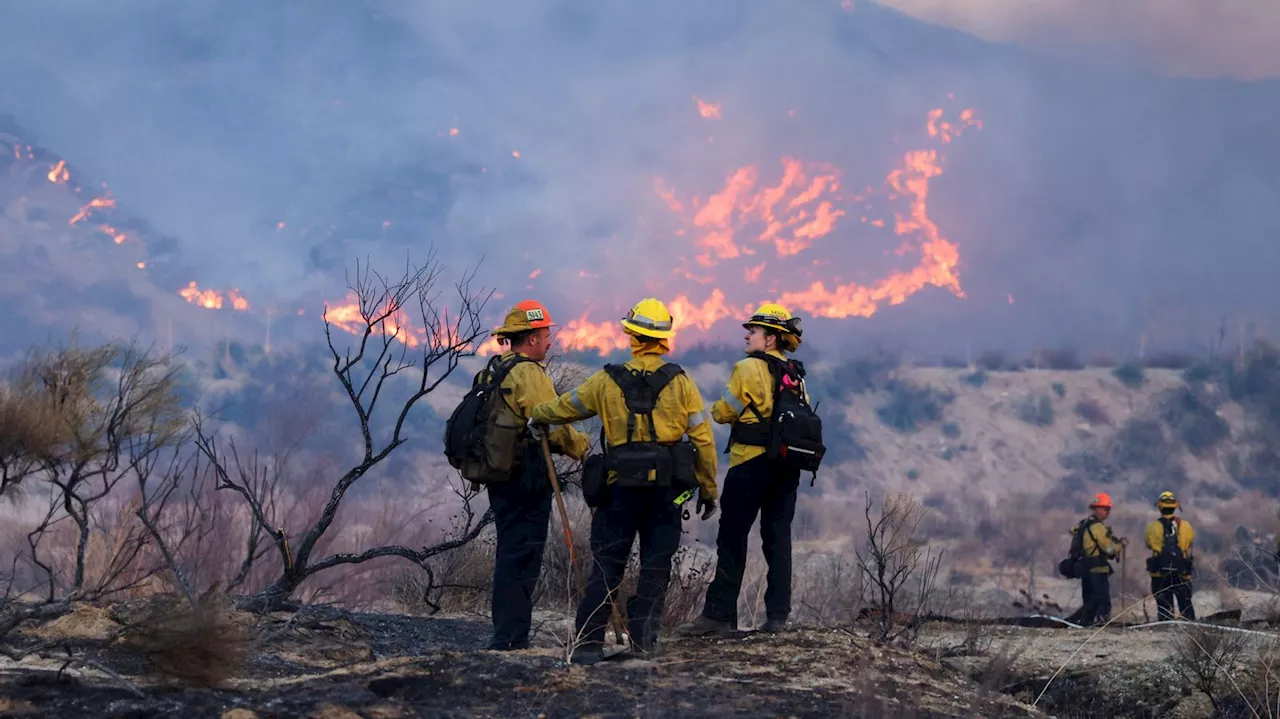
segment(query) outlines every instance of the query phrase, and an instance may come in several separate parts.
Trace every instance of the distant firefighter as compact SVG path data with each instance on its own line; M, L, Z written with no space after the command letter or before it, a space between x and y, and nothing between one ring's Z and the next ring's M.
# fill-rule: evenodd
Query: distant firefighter
M1160 513L1160 517L1148 525L1145 532L1147 546L1153 553L1147 560L1147 569L1151 577L1151 591L1157 603L1159 620L1173 620L1173 606L1176 601L1182 619L1195 620L1195 614L1192 602L1192 575L1193 567L1192 546L1194 539L1194 531L1190 523L1175 514L1180 505L1173 492L1167 491L1160 494L1155 504Z
M1082 608L1065 619L1070 622L1086 626L1092 626L1105 623L1110 615L1111 607L1109 576L1114 572L1110 562L1118 558L1127 542L1122 538L1117 539L1104 522L1108 519L1112 506L1111 497L1105 493L1098 493L1089 506L1093 513L1071 529L1072 540L1070 554L1059 566L1060 572L1070 578L1079 578L1082 583Z

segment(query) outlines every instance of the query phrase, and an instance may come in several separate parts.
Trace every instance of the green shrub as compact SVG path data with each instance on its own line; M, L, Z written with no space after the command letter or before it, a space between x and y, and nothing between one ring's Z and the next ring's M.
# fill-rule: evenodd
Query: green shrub
M1190 388L1185 386L1168 391L1161 399L1161 417L1181 439L1191 453L1199 458L1230 436L1230 426L1217 413Z
M1138 363L1132 361L1128 361L1113 370L1113 375L1127 387L1131 389L1136 389L1141 387L1145 380L1142 366Z
M1208 381L1213 377L1214 373L1213 367L1209 362L1203 361L1197 361L1190 366L1183 372L1182 377L1185 382L1192 383L1199 383Z
M941 428L942 433L945 437L953 439L958 438L961 434L961 430L958 424L952 421L942 423Z
M1111 419L1103 407L1095 400L1091 398L1085 398L1076 403L1073 411L1092 425L1111 425Z
M988 378L987 371L979 369L974 372L966 375L961 378L962 382L976 388L982 388L986 383Z
M1052 425L1054 421L1054 412L1052 401L1049 396L1042 394L1034 397L1027 397L1020 399L1015 407L1015 414L1020 420L1039 427L1047 427Z
M1055 394L1060 398L1065 397L1066 389L1065 384L1061 382L1053 382L1051 387Z
M830 389L837 397L844 398L872 391L889 381L890 373L900 365L900 356L880 349L872 353L855 357L835 367L831 372Z
M1050 369L1061 370L1076 370L1083 369L1084 365L1074 349L1064 348L1056 348L1054 349L1043 349L1038 352L1042 365Z
M940 392L929 386L920 387L908 381L893 380L885 388L889 395L888 401L876 410L877 416L882 423L899 432L912 432L918 430L921 424L941 420L943 413L943 407L953 401L954 396L948 393Z

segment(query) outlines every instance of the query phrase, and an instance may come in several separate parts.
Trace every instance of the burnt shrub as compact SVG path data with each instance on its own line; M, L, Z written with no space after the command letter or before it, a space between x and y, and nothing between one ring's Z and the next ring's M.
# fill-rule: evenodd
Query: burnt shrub
M889 396L887 402L876 409L877 416L885 425L899 432L912 432L918 430L920 425L940 420L943 415L943 407L953 401L954 396L949 393L939 391L930 386L919 386L904 380L893 380L886 385L885 389Z
M1189 451L1197 457L1202 456L1230 436L1230 426L1194 391L1188 387L1179 387L1165 393L1160 402L1162 418L1181 439Z
M1095 400L1091 398L1085 398L1076 403L1074 409L1075 413L1091 424L1096 425L1111 425L1112 423L1110 416L1101 405Z
M1038 353L1043 366L1055 370L1079 370L1084 368L1084 364L1080 359L1078 354L1074 349L1066 348L1040 349Z
M1128 361L1114 369L1112 374L1123 384L1130 389L1136 389L1141 387L1145 381L1145 377L1142 366L1138 362Z
M846 399L851 396L869 392L889 382L892 371L900 365L900 358L897 354L878 349L871 353L855 357L835 367L831 372L829 388L836 398Z

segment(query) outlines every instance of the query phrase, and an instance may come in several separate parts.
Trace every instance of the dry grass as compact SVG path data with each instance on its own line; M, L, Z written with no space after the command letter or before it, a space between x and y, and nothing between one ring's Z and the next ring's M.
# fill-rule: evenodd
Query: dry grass
M235 674L249 658L255 643L253 629L245 617L232 611L224 595L208 594L199 598L194 605L176 598L164 598L153 601L143 615L125 626L121 634L121 646L148 658L158 672L187 684L206 687L217 687Z

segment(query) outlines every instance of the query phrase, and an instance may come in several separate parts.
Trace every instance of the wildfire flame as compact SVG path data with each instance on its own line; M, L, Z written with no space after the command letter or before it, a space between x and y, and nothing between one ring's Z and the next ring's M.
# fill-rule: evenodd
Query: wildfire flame
M771 249L780 262L804 253L833 231L847 212L841 205L860 205L869 210L865 195L873 194L870 188L854 197L840 197L840 171L828 165L783 157L781 176L775 184L761 186L759 170L752 164L728 174L721 190L705 198L694 197L685 202L661 177L654 180L655 192L686 225L672 234L682 239L691 236L695 262L705 270L696 274L690 266L677 266L676 275L708 285L721 279L705 275L706 270L735 259L746 262L738 276L746 283L758 282L767 264L759 255ZM894 213L892 230L901 240L897 254L919 252L920 260L912 269L899 271L869 285L815 281L802 289L770 290L774 300L793 310L828 318L871 317L883 304L896 305L927 286L943 287L958 297L965 297L957 272L960 256L958 246L946 238L928 214L929 181L943 173L940 155L933 149L909 150L884 180L886 200L906 204L904 209ZM734 304L718 287L701 303L683 294L668 301L668 307L681 327L706 330L722 319L750 314L756 303ZM562 327L558 337L561 345L606 353L628 346L617 322L591 323L585 315ZM954 122L945 119L941 108L930 111L925 119L928 136L947 145L967 129L983 127L974 110L965 109ZM871 227L884 228L885 220L860 218Z
M693 97L699 113L701 117L709 119L721 119L721 103L712 103L704 101L696 96Z
M47 172L47 178L51 183L60 184L66 183L70 178L69 172L66 168L66 160L60 160Z
M108 196L94 198L87 204L81 207L77 213L70 219L69 224L75 225L82 221L86 220L92 212L99 209L112 208L116 206L115 200L108 195Z
M241 311L246 311L250 309L250 305L235 287L223 293L210 289L201 290L196 281L192 281L177 293L191 303L207 309L219 310L223 308L226 303L234 310Z

